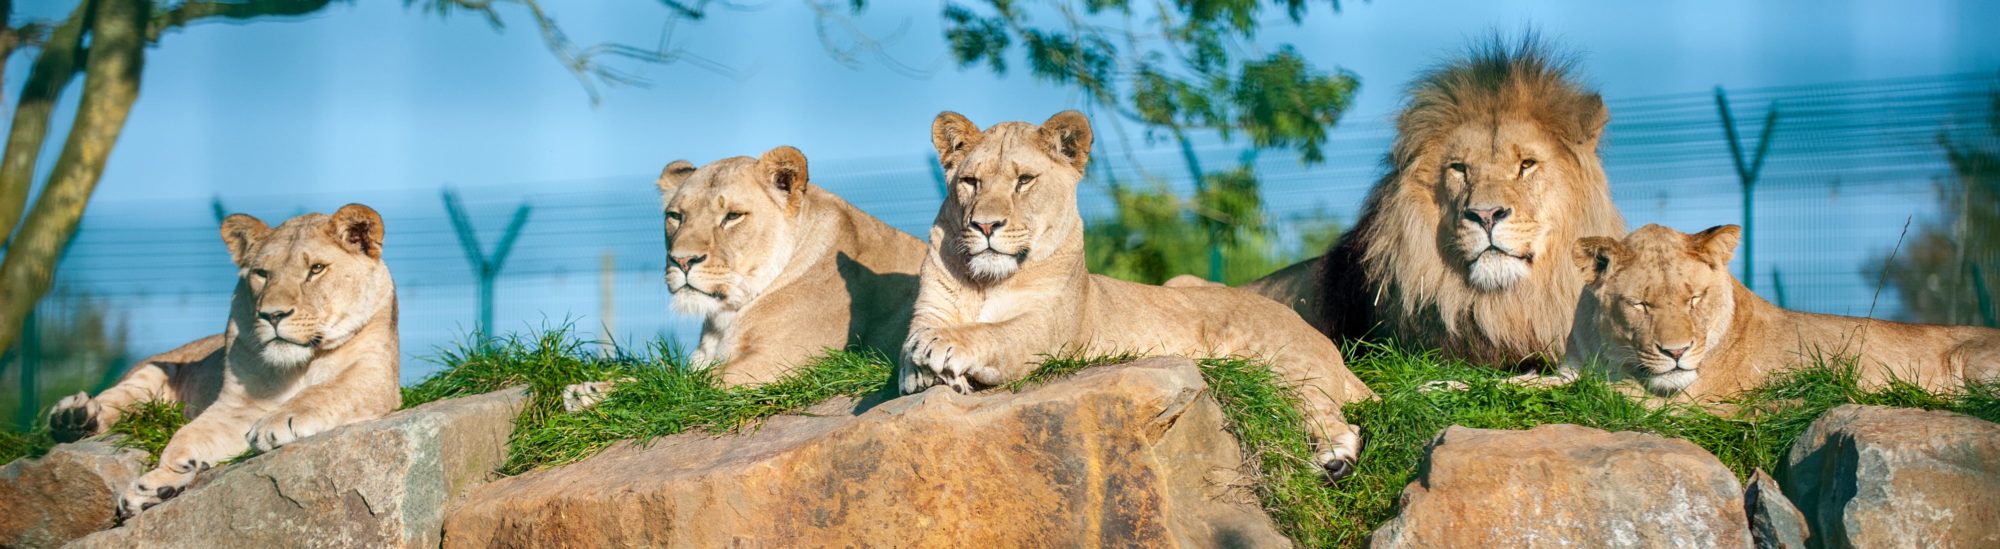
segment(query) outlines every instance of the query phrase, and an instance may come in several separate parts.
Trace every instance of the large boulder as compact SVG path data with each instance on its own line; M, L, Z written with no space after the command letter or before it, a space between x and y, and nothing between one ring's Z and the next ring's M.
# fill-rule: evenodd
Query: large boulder
M1244 461L1196 365L1187 359L1163 358L1087 370L1067 379L1017 393L999 390L965 397L940 388L857 411L850 400L818 408L815 415L776 417L742 435L681 434L644 445L621 445L584 461L494 482L478 490L446 518L446 547L785 546L975 547L1150 546L1288 546L1238 476Z
M115 525L114 507L118 494L147 467L148 457L144 451L117 446L114 439L94 439L58 445L40 458L21 458L0 468L0 547L51 547Z
M512 389L478 396L435 402L392 414L384 419L351 425L303 439L276 451L214 470L177 497L129 519L124 526L77 540L80 547L436 547L445 507L488 479L505 459L513 425L525 401L525 390Z
M1810 538L1810 531L1804 516L1783 493L1778 482L1761 470L1756 470L1746 484L1745 495L1745 507L1750 519L1752 537L1757 549L1805 549Z
M1815 544L1831 547L1925 546L1930 547L2000 547L2000 424L1952 413L1907 409L1846 405L1833 409L1815 421L1789 451L1784 489L1812 525Z
M1748 547L1751 543L1740 485L1731 471L1705 450L1689 442L1633 432L1612 433L1573 425L1547 425L1524 431L1471 429L1453 425L1433 440L1419 475L1401 494L1399 515L1378 529L1370 538L1373 547Z

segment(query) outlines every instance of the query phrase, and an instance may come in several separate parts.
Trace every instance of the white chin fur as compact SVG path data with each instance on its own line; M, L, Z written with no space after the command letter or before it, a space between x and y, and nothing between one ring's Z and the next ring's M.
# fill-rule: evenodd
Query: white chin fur
M307 363L314 356L311 348L282 341L271 340L264 343L260 353L265 362L271 365L281 367L295 367Z
M974 276L988 280L999 280L1011 276L1019 269L1020 263L1015 257L996 253L983 253L973 256L968 263L969 270Z
M1655 394L1668 395L1679 392L1694 383L1698 377L1698 372L1694 370L1677 370L1662 374L1654 374L1647 377L1644 384Z
M711 316L723 310L724 304L721 300L691 289L683 289L672 294L671 305L673 309L684 314L703 316Z
M1522 259L1498 253L1486 253L1473 262L1469 270L1469 279L1473 286L1481 290L1490 291L1504 290L1526 279L1530 273L1530 264Z

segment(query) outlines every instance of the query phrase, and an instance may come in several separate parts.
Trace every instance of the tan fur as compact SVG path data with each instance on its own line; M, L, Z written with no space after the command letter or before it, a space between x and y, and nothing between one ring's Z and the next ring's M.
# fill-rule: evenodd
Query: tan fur
M380 417L400 407L397 305L393 280L380 258L383 235L380 215L366 206L351 203L330 216L315 213L296 217L274 229L247 215L232 215L222 223L222 237L240 270L225 334L204 338L136 365L117 385L92 399L80 394L63 400L51 412L51 429L68 438L100 433L134 403L145 400L181 401L191 421L174 434L160 456L158 467L135 480L120 497L119 512L129 516L177 494L201 471L252 448L264 452L339 426Z
M1499 366L1559 357L1583 281L1566 260L1567 246L1579 236L1623 234L1625 224L1612 202L1596 148L1608 115L1599 96L1572 80L1570 66L1530 39L1514 48L1494 43L1423 75L1410 89L1408 103L1397 120L1398 133L1386 162L1389 171L1371 190L1358 223L1325 256L1300 263L1246 286L1291 307L1337 340L1388 338L1409 346L1442 349L1447 355ZM1495 219L1490 235L1478 219L1483 210Z
M721 368L721 381L730 386L771 382L829 350L855 346L893 356L905 336L925 247L920 240L885 224L811 182L805 157L794 147L778 147L757 158L739 157L720 160L697 169L683 160L670 164L659 183L663 196L670 261L666 279L677 309L706 315L693 363ZM682 270L677 259L706 258ZM743 215L734 221L723 220L732 211Z
M1712 401L1762 384L1775 372L1824 358L1830 363L1853 358L1864 386L1878 387L1895 377L1934 390L1957 388L1966 380L2000 378L2000 330L1973 327L1926 325L1789 311L1770 304L1740 284L1727 269L1740 235L1736 225L1718 226L1691 236L1660 225L1647 225L1620 240L1601 237L1579 239L1574 255L1575 268L1590 280L1586 290L1604 307L1578 313L1567 363L1572 370L1595 366L1612 369L1611 374L1634 377L1656 395L1696 401ZM1678 361L1667 352L1686 347Z
M1335 477L1349 471L1358 448L1357 432L1343 420L1341 404L1375 396L1346 369L1337 347L1283 307L1242 290L1204 284L1169 287L1148 286L1089 274L1085 271L1082 222L1076 196L1092 143L1089 123L1080 113L1061 112L1040 126L1018 122L1003 123L982 131L960 115L943 112L934 123L933 138L951 188L933 226L909 337L903 349L899 378L902 391L910 394L941 383L961 392L1004 384L1030 374L1044 356L1068 352L1124 352L1201 357L1246 356L1269 360L1279 376L1302 385L1324 464Z

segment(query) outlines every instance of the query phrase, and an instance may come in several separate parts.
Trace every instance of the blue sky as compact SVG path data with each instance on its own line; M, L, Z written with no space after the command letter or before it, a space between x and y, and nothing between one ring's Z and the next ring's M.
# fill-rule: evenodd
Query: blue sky
M734 155L755 155L778 144L807 152L818 174L909 173L879 182L859 176L814 181L849 195L929 197L935 192L924 178L930 120L941 110L957 110L983 125L1005 120L1040 120L1061 109L1082 107L1074 91L1034 81L1016 64L1006 77L980 67L960 70L946 57L939 3L877 1L854 21L887 44L901 63L935 69L915 78L864 58L859 69L841 65L825 53L803 3L773 0L763 10L718 11L701 23L680 23L672 44L741 72L728 77L688 65L628 66L653 84L607 88L595 106L518 11L503 11L510 25L503 33L472 16L446 20L382 0L338 5L310 18L203 25L173 33L148 55L143 90L95 197L77 250L63 274L123 298L143 352L185 341L221 327L230 267L215 239L209 197L275 222L302 209L330 211L349 200L375 205L390 220L388 250L405 305L405 355L424 355L471 324L469 275L442 223L435 191L444 184L463 190L490 246L502 218L525 198L539 204L516 260L532 275L502 284L501 330L600 314L592 235L632 235L616 251L619 335L624 341L664 333L685 342L694 324L670 315L660 294L657 201L650 180L666 161L685 158L699 163ZM1581 54L1580 72L1616 105L1621 97L2000 70L2000 41L1989 37L2000 3L1943 1L1346 1L1338 14L1317 4L1300 26L1269 12L1258 48L1290 43L1321 68L1339 67L1360 76L1362 87L1336 142L1366 150L1329 150L1348 175L1334 188L1307 176L1271 185L1350 216L1382 145L1369 136L1340 141L1341 135L1381 129L1410 76L1491 31L1531 28ZM547 1L550 11L577 42L653 43L661 37L666 13L652 1ZM1657 208L1636 209L1630 196L1619 198L1635 225L1662 218L1692 230L1734 219L1725 175L1714 193L1688 199L1698 209L1661 199ZM1896 240L1894 226L1840 226L1858 241L1820 269L1840 284L1858 287L1852 265ZM927 223L932 202L875 211L906 231ZM1870 205L1896 218L1928 206L1921 177L1915 194ZM65 15L75 4L59 0L17 6L28 18ZM1872 305L1864 287L1824 310L1854 314ZM8 101L25 78L28 59L18 55L7 65ZM1103 147L1121 146L1100 122ZM179 270L137 270L152 260ZM880 185L918 185L920 190L883 189ZM57 113L60 132L73 105Z

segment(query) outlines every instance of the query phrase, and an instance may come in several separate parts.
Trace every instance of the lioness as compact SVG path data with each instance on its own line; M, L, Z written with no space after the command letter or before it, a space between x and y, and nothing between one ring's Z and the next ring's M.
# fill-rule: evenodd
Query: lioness
M1638 379L1652 394L1698 401L1728 395L1757 386L1777 371L1819 358L1853 357L1864 386L1881 386L1894 377L1934 390L1953 388L1967 380L2000 378L2000 330L1974 327L1926 325L1790 311L1772 305L1741 285L1727 269L1740 238L1737 225L1719 226L1691 235L1658 225L1646 225L1622 239L1589 237L1578 240L1573 256L1576 269L1588 280L1587 289L1603 307L1579 311L1566 363L1571 371L1595 364Z
M158 467L133 481L117 502L119 516L131 516L178 494L201 471L252 448L265 452L336 427L380 417L400 407L397 301L393 280L381 257L384 229L379 214L367 206L349 203L330 216L319 214L300 215L273 229L254 217L238 213L223 220L220 235L239 271L225 333L204 338L136 365L114 386L93 398L81 393L61 400L49 413L50 428L60 439L71 440L103 432L132 404L146 400L180 401L191 421L174 434L160 456Z
M1358 222L1325 255L1292 266L1244 287L1289 305L1335 340L1390 339L1405 345L1441 349L1446 355L1501 367L1558 360L1584 280L1563 258L1577 237L1622 235L1626 225L1612 201L1596 149L1609 115L1599 96L1574 80L1571 65L1530 38L1512 49L1496 40L1419 77L1408 91L1408 103L1397 119L1397 135L1385 160L1387 172L1371 189Z
M1068 110L1039 125L1010 121L982 131L961 115L945 111L935 119L931 136L950 184L948 195L933 225L909 335L902 348L898 381L904 393L913 393L941 383L963 393L1020 379L1037 368L1040 356L1078 349L1197 356L1245 356L1265 358L1284 379L1301 384L1318 450L1317 461L1333 479L1351 474L1359 447L1358 430L1344 421L1341 404L1375 396L1344 365L1339 349L1283 306L1242 290L1223 287L1155 287L1089 274L1085 269L1082 219L1078 210L1077 187L1089 158L1093 135L1087 118Z
M668 258L665 278L675 310L705 316L699 342L690 359L696 366L720 368L722 382L729 386L770 382L828 350L852 345L893 356L906 335L925 245L916 238L891 227L810 182L806 157L797 149L781 145L758 158L733 157L698 168L684 159L666 165L657 183L662 195ZM600 402L617 382L595 382L570 386L564 393L565 406L574 411Z

